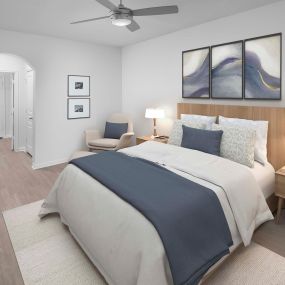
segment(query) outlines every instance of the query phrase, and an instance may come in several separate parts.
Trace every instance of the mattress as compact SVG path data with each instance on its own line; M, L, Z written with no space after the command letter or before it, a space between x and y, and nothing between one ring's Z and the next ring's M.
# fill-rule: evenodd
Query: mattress
M267 164L263 165L257 162L255 162L254 167L250 169L254 176L264 195L266 199L274 193L275 183L275 171L273 167L270 163L265 163Z

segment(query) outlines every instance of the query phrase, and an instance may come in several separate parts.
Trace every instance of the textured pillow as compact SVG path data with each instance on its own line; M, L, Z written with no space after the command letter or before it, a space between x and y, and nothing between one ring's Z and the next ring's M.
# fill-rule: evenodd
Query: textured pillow
M201 123L206 125L206 129L211 130L211 128L212 124L216 123L217 116L207 116L199 115L185 114L181 114L181 119L184 124L184 122Z
M180 120L176 120L174 123L169 137L168 144L177 145L177 146L181 146L182 138L183 134L182 125L185 125L189 127L201 129L205 129L206 127L206 125L201 123L183 122Z
M256 136L256 131L252 129L243 127L236 126L232 127L233 126L226 126L213 124L212 129L215 130L222 130L223 132L220 154L223 157L252 168L254 165L254 152Z
M254 155L254 159L259 162L263 164L264 164L268 161L267 158L267 141L268 125L268 121L257 121L241 119L233 118L227 118L220 116L219 117L219 123L220 125L231 126L237 126L244 127L252 129L256 131L256 137Z
M104 138L120 139L120 138L123 134L127 132L128 128L128 123L116 123L106 122L105 129Z
M196 150L200 151L219 156L220 154L220 148L223 131L221 130L214 131L210 130L195 129L195 128L188 127L183 125L182 127L183 129L183 136L181 146L187 148Z

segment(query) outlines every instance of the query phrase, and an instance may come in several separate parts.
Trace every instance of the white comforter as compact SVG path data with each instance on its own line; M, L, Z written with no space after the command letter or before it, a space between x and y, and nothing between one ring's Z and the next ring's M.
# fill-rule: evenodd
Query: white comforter
M43 205L40 213L41 217L53 212L58 212L63 222L68 225L71 232L93 262L103 274L109 284L124 285L168 285L173 284L168 262L161 240L152 224L135 209L117 196L97 181L73 165L68 165L58 179ZM234 244L233 249L241 242L240 236L245 245L249 245L254 229L262 223L273 218L262 193L252 174L246 167L222 158L200 152L179 147L155 142L148 142L137 146L121 150L125 154L146 159L163 165L170 170L195 182L212 189L217 195L220 201L230 228Z

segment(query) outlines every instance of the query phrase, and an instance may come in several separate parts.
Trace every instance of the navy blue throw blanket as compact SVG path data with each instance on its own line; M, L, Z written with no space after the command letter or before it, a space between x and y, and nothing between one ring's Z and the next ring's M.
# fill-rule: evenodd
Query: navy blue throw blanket
M116 152L106 152L77 159L70 162L100 182L125 201L133 206L147 218L155 227L163 243L168 259L173 279L175 285L194 285L198 283L209 268L225 255L229 253L229 247L233 244L230 231L223 211L216 194L211 190L178 175L162 167L148 161L132 157Z

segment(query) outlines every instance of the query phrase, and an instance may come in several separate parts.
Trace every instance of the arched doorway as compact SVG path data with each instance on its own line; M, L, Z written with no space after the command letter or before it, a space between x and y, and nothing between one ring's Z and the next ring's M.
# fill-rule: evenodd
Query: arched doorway
M11 142L11 151L23 151L29 154L34 160L35 146L35 119L34 112L35 84L35 71L32 65L28 61L21 57L16 55L0 53L0 137Z

